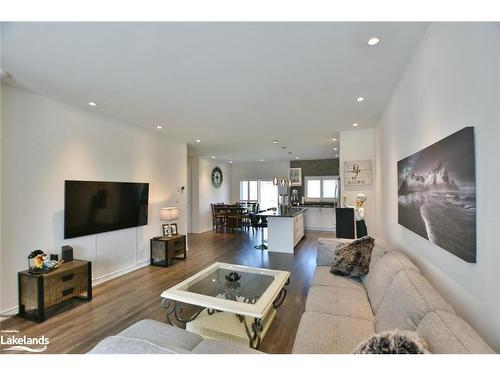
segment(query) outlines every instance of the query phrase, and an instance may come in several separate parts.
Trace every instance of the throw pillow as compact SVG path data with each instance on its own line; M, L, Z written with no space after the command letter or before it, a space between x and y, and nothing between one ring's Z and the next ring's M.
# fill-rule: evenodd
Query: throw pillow
M371 256L371 252L374 246L374 238L366 236L346 244L338 245L331 267L331 273L338 275L356 277L362 276L367 274L369 270L369 265Z
M357 348L352 352L355 354L425 354L429 353L426 342L415 332L397 330L393 330L380 333L375 335L363 342L359 344Z

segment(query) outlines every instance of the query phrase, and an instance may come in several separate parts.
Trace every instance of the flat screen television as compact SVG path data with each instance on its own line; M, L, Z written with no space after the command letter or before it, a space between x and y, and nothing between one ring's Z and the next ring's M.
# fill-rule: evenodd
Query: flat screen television
M148 203L149 183L112 182L65 180L65 189L64 228L64 238L66 239L121 229L146 225L148 218Z

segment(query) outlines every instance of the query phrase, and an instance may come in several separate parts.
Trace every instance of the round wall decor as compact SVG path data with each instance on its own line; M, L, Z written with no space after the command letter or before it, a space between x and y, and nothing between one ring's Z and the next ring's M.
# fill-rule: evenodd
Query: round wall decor
M218 167L214 167L211 174L212 183L215 188L220 188L221 184L222 186L223 179L223 175L222 170Z

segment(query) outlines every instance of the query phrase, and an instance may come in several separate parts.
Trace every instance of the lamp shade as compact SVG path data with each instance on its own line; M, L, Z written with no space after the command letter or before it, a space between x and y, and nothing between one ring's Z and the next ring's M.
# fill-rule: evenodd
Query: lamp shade
M164 208L160 208L160 220L163 221L167 221L176 220L178 217L179 211L177 207L166 207Z

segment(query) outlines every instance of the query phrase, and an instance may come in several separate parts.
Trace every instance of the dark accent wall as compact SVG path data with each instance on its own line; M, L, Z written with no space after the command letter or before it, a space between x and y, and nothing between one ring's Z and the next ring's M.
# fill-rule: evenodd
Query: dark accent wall
M339 176L339 159L322 159L320 160L300 160L290 161L290 168L302 168L302 186L295 186L290 189L297 189L301 197L304 195L304 178L307 176Z

